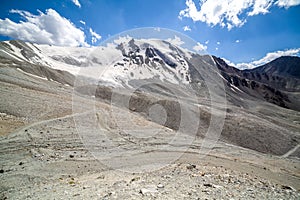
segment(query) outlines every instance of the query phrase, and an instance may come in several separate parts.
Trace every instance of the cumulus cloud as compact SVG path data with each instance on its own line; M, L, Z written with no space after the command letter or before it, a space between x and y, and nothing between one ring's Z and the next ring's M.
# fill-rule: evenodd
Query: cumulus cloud
M250 62L251 63L241 63L235 64L225 59L224 59L229 65L234 66L237 68L242 69L251 69L256 67L261 66L279 57L284 56L299 56L300 50L300 48L296 48L294 49L290 49L283 51L279 51L267 53L264 57L258 60Z
M99 34L92 30L92 28L89 29L89 30L92 37L92 42L93 44L97 42L97 41L101 39L101 36Z
M82 20L79 21L79 22L84 25L86 24L86 22Z
M80 4L79 0L72 0L73 3L80 8L81 8L81 4Z
M186 0L186 9L181 10L178 17L181 19L184 17L191 18L194 22L199 21L207 23L210 26L214 26L219 25L222 27L227 27L228 31L234 27L240 27L246 23L246 18L243 18L244 15L248 16L252 16L260 14L265 14L269 12L270 7L275 6L288 8L288 7L300 5L300 0L245 0L199 0L200 9L197 8L195 2L192 0Z
M171 44L178 46L180 46L185 43L181 40L181 38L175 35L174 38L169 38L165 41L172 43Z
M45 13L39 11L39 15L34 15L26 11L16 10L12 10L9 12L18 14L22 16L25 20L25 21L14 22L7 18L3 20L0 18L0 34L6 36L16 39L37 43L44 44L48 44L62 46L89 46L85 41L85 35L83 31L75 27L75 25L67 19L63 17L53 9L47 9Z
M240 40L236 40L235 43L240 43Z
M191 31L191 28L188 26L184 26L183 29L185 31Z
M300 4L300 0L278 0L276 3L276 5L280 6L278 7L283 7L288 8L294 6L296 6Z
M194 46L193 49L194 50L197 52L199 52L207 50L207 46L204 45L198 42L197 41L197 45Z
M250 8L252 5L252 11L248 13L248 16L252 16L260 14L265 14L269 12L269 8L272 6L273 0L257 0L252 3L254 4L250 4Z

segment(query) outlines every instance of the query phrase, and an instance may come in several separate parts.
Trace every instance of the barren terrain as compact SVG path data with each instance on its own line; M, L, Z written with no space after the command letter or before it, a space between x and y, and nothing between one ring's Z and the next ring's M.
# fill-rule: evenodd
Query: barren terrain
M85 85L84 78L78 87L74 88L74 76L68 73L33 64L24 63L1 58L0 73L0 199L300 199L300 151L299 144L300 116L299 111L284 108L262 100L245 99L237 94L228 93L225 120L219 137L205 135L212 121L211 116L221 115L222 107L221 102L216 102L216 108L212 109L209 100L201 98L197 101L191 98L176 98L167 90L154 86L129 94L127 89L114 91L115 99L131 97L127 107L121 104L125 102L112 101L111 88L103 85ZM178 122L182 120L184 109L188 111L185 127L180 129ZM192 128L200 116L201 120L192 134ZM179 110L178 101L183 108Z
M104 102L91 100L87 97L82 97L82 104L77 106L82 107L83 113L72 113L72 87L30 76L19 71L1 66L1 152L0 156L1 172L1 199L121 199L213 199L243 199L247 198L270 199L299 199L300 180L299 157L296 150L288 156L265 154L220 141L207 153L200 137L193 138L189 140L188 135L182 136L192 143L187 146L167 144L177 131L149 121L137 113L130 112L128 117L138 120L140 124L147 124L150 131L158 130L154 137L133 137L133 132L127 136L121 134L120 126L111 121L97 121L98 126L105 132L106 139L112 142L106 144L96 141L94 147L88 146L76 129L76 117L94 117L98 115L102 116L111 109L111 105ZM275 121L281 128L287 126L291 129L297 130L299 126L298 113L286 110L287 114L293 121L277 115L271 115L262 120L259 115L254 116L261 123L270 123ZM108 154L107 158L100 159L93 151L105 148L104 152ZM234 112L228 114L229 119L239 119L243 123L241 114ZM85 109L90 104L95 105L96 109L91 111ZM267 107L262 107L259 112L271 112ZM16 84L25 79L31 80L23 84ZM7 79L12 80L12 73L16 78L8 83ZM116 107L114 111L119 110L122 114L122 108ZM251 127L259 132L259 127ZM224 126L230 129L230 123ZM57 88L55 91L49 88ZM241 127L238 131L244 131Z

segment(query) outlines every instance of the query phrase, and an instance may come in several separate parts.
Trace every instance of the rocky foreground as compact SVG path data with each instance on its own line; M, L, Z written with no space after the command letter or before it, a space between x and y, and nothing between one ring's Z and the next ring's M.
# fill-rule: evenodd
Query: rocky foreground
M209 153L204 155L205 150L200 151L202 139L195 139L186 151L182 152L180 147L173 146L171 151L159 151L157 145L161 145L166 137L172 136L172 134L163 135L157 134L155 139L148 143L147 149L137 148L137 143L143 143L143 139L137 140L133 143L116 137L110 139L118 146L120 151L130 156L140 155L139 159L130 160L134 162L122 162L124 166L115 165L105 160L97 159L91 153L88 147L84 145L76 130L72 116L67 116L35 123L22 128L14 133L2 138L0 147L1 151L0 157L1 163L0 185L1 199L296 199L300 199L299 161L291 159L265 155L257 152L224 143L218 142ZM110 159L122 159L116 154L112 154ZM143 162L149 167L143 169ZM174 158L173 163L167 158ZM147 165L150 163L163 165Z
M56 179L48 180L31 177L31 178L24 176L14 177L21 183L18 188L11 188L2 193L1 199L299 199L300 194L291 187L270 182L271 181L246 173L242 173L230 170L223 167L214 167L206 165L181 164L173 164L161 170L155 172L143 174L125 174L113 171L105 171L97 173L88 173L82 176L71 175L63 175Z

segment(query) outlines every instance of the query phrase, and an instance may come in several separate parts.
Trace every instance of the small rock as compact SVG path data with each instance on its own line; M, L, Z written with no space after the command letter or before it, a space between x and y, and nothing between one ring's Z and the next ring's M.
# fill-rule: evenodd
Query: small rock
M4 173L4 170L2 169L0 169L0 173Z
M69 155L70 158L74 158L74 155Z
M69 181L70 186L71 185L75 185L76 184L74 180L70 180L72 181Z
M172 177L171 175L165 175L164 178L169 179L173 178Z
M160 184L159 185L158 183L157 188L164 188L164 185Z
M210 191L208 190L203 190L201 191L207 194L210 195Z
M186 167L186 168L190 170L197 168L196 167L196 165L192 164L191 164Z
M204 183L203 185L206 187L213 187L213 185L209 183Z
M101 175L96 178L98 179L104 179L106 177L103 175ZM86 167L86 166L85 165L85 167Z
M224 187L222 186L213 184L213 188L219 189Z
M110 192L103 196L104 199L108 198L108 197L113 195L115 193L112 192Z
M20 162L19 165L23 165L23 162Z
M140 179L140 177L135 177L131 179L130 182L131 183L135 181L141 180Z
M157 192L157 190L152 188L147 188L149 189L145 188L142 188L140 191L141 194L144 195L151 194L151 195Z
M282 185L281 188L287 190L294 190L294 188L290 187L292 186Z

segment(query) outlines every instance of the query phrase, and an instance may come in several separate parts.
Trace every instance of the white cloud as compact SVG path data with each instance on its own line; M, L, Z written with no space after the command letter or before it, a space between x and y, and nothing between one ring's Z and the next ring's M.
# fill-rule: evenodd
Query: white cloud
M82 20L79 21L79 22L84 25L86 24L86 22Z
M251 6L252 6L253 10L247 14L249 15L247 16L252 16L260 14L265 14L269 12L269 8L272 6L273 0L257 0L253 2Z
M185 31L191 31L191 28L188 26L184 26L183 29Z
M172 44L178 46L180 46L185 43L181 40L181 38L175 35L174 38L171 39L171 38L166 39L166 41L171 43Z
M278 0L276 3L276 5L280 6L278 7L283 7L288 8L294 6L300 5L300 0Z
M240 43L240 40L236 40L235 43Z
M194 50L197 52L198 52L201 51L199 52L207 50L207 46L204 45L198 42L197 41L197 45L194 46L193 49Z
M288 8L288 7L300 5L300 0L199 0L200 9L197 8L195 2L192 0L186 0L186 8L183 10L181 10L178 17L181 19L184 17L191 18L194 22L199 21L207 23L210 26L214 26L219 25L222 27L226 26L228 30L232 29L234 27L239 27L246 23L246 18L241 17L244 15L251 16L261 14L265 14L269 12L270 7L275 6Z
M7 18L5 20L0 19L0 34L6 36L16 39L37 43L44 44L48 44L62 46L89 46L85 41L85 35L83 31L75 27L75 25L67 19L59 15L55 10L51 9L47 9L45 13L39 11L39 15L34 15L26 11L16 10L12 10L9 12L18 14L25 18L25 21L21 21L18 23L14 22Z
M117 39L114 40L113 43L118 45L122 43L127 43L134 38L130 37L132 36L127 35L122 37L121 36Z
M220 42L218 40L217 45L220 45Z
M224 59L229 65L234 66L237 68L242 69L251 69L256 67L261 66L279 57L284 56L299 56L300 50L300 48L296 48L294 49L290 49L283 51L279 51L267 53L264 57L258 60L250 62L251 63L241 63L235 64L225 59Z
M81 4L80 4L79 0L72 0L73 3L80 8L81 8Z
M200 1L200 10L198 10L193 0L187 0L186 3L187 8L179 12L179 17L186 17L190 18L194 21L201 21L206 23L212 26L219 24L223 27L227 25L227 28L231 28L231 26L241 26L244 22L243 20L239 19L238 15L245 9L249 7L248 3L241 0L206 0Z
M205 42L206 46L209 42L209 40L208 40L206 41Z
M97 41L101 39L101 36L99 34L92 30L92 28L90 28L89 31L92 36L92 44L96 43Z

